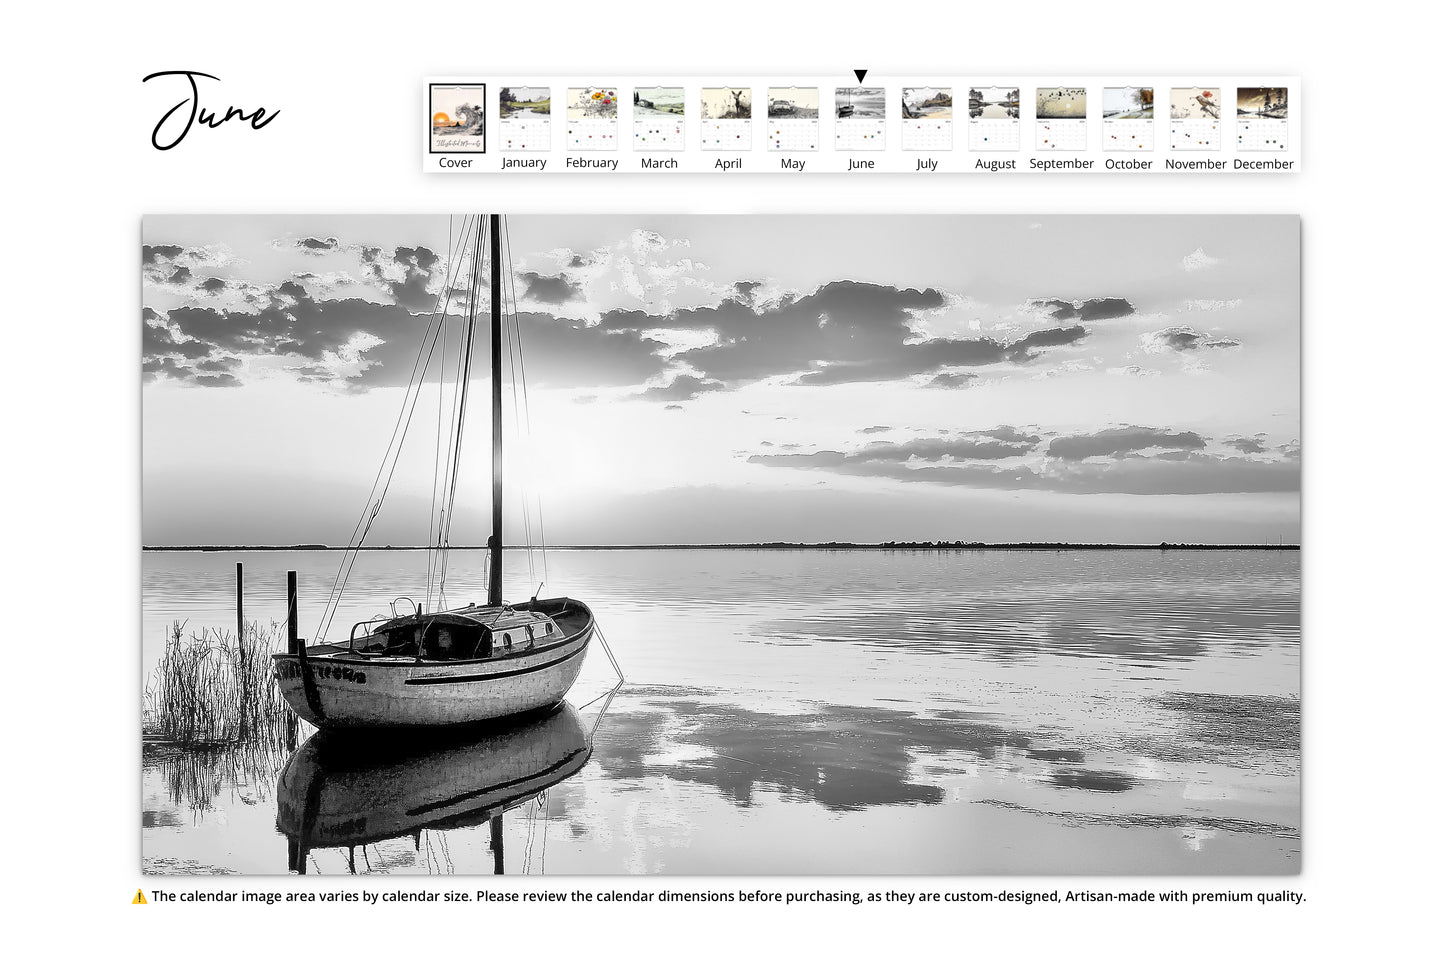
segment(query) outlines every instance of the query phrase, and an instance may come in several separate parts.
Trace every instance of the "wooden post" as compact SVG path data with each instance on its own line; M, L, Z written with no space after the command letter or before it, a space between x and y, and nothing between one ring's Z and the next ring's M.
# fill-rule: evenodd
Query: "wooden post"
M288 571L287 578L287 597L288 601L287 622L288 653L297 654L300 648L298 642L297 587L297 571Z
M504 875L503 830L503 818L500 813L490 818L490 847L494 856L494 875Z
M324 711L309 660L304 640L298 638L298 628L297 572L288 570L288 652L297 656L304 690L308 706L318 722L324 718Z
M236 610L237 642L238 646L244 641L243 585L243 563L238 561L236 565Z

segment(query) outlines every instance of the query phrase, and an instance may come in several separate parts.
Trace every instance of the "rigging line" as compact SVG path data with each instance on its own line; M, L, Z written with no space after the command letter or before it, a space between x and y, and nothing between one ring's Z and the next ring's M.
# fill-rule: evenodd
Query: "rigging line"
M423 336L421 349L409 380L401 411L385 456L370 494L374 494L384 472L386 478L380 493L368 514L363 517L364 526L354 545L349 546L338 574L339 588L334 581L332 594L328 599L327 609L323 611L322 624L318 626L316 638L323 639L333 620L365 539L382 507L397 468L407 432L422 392L422 385L417 379L418 366L424 374L430 362L450 299L449 290L438 294L439 308ZM390 470L386 468L390 459Z
M385 482L377 499L363 520L360 536L354 538L354 545L349 545L338 574L338 586L335 582L318 630L317 638L323 638L339 608L340 601L360 553L361 548L382 506L399 463L402 447L423 388L416 376L416 364L408 384L398 425L393 432L393 439L378 471L378 479L373 484L373 495L381 475L385 473ZM422 340L422 353L418 360L423 376L429 366L450 300L449 292L444 296L439 294L440 312L435 311Z
M322 617L323 622L328 626L340 599L340 592L349 576L348 559L354 552L353 545L359 548L358 533L365 537L363 525L374 519L377 508L373 507L372 500L397 440L397 431L401 429L401 423L413 385L417 384L417 371L427 348L427 338L436 322L439 311L443 313L449 296L448 289L438 293L435 305L410 375L397 421L380 465L367 497L366 507L354 528L331 588ZM356 559L350 558L350 564L354 565ZM322 630L318 624L318 637Z
M522 392L526 429L529 440L533 437L530 419L530 402L520 328L520 318L515 287L515 273L509 271L508 279L510 286L513 317L517 333L518 361L521 374ZM548 579L547 550L540 486L533 486L537 505L538 538L540 545L543 576L544 580ZM503 217L503 225L507 255L507 262L510 268L512 261L509 224L508 219Z
M529 431L526 436L525 457L522 461L522 475L525 482L521 501L523 514L525 545L530 585L536 583L535 555L532 534L531 507L526 495L527 490L535 488L533 470L535 458L532 448L533 440ZM518 395L518 365L521 355L521 339L513 300L511 323L507 323L505 303L503 307L503 326L507 336L509 364L511 368L513 404L514 428L519 438L523 436L521 414L521 405ZM504 291L514 286L513 269L508 246Z
M440 560L438 549L441 532L441 520L437 513L436 503L444 481L442 455L442 434L443 416L446 405L446 330L447 318L443 317L442 351L438 366L438 402L436 438L433 459L433 479L427 531L428 542L427 547L428 566L427 587L427 607L432 609L432 593L437 572L436 567ZM452 230L454 217L449 214L449 242L448 265L459 267L456 252L457 248ZM465 236L466 224L464 220L462 237Z
M535 818L527 818L527 833L524 846L522 863L523 869L523 875L529 874L530 869L531 857L535 835ZM525 807L523 811L525 814Z
M450 444L452 455L446 508L447 522L446 554L443 561L440 590L444 596L446 573L449 565L450 537L451 524L454 517L455 493L459 478L459 468L466 410L466 401L470 380L470 370L475 333L477 299L479 295L479 277L484 241L478 217L471 271L469 279L468 323L465 347L462 353L462 366L459 372L459 397L457 397L454 439Z
M451 506L444 506L439 519L438 552L438 606L445 609L445 598L444 589L445 575L449 561L451 527L454 513ZM460 387L463 377L463 369L466 358L458 345L456 369L453 379L451 424L455 425L459 417ZM447 491L452 483L451 463L456 440L454 434L449 430L447 452L444 468L442 491ZM462 336L459 332L459 343Z
M441 465L443 415L445 408L446 342L446 322L444 318L442 325L440 341L440 353L437 369L437 416L432 459L433 473L427 522L427 561L426 606L431 609L435 554L433 547L435 533L438 527L436 505Z
M439 527L437 544L438 562L438 607L445 608L444 584L450 549L450 534L453 514L451 506L443 504L438 520ZM465 358L459 344L452 386L452 410L450 423L454 426L459 416L460 386L462 381ZM447 451L443 467L442 492L448 492L452 483L451 466L456 439L453 431L448 430ZM459 332L459 342L463 336Z
M437 543L438 565L438 607L445 609L444 579L449 557L450 532L453 513L450 506L444 508L438 520L438 539ZM454 426L459 416L460 388L463 377L463 366L466 356L459 350L457 355L456 370L453 380L451 422ZM443 468L442 492L447 491L451 484L451 465L455 440L453 434L449 430L447 453ZM472 310L468 300L468 311ZM467 298L470 298L470 284Z
M516 356L519 349L518 337L514 333L511 326L505 323L505 310L502 318L498 319L498 329L503 333L507 346L508 360L511 372L511 384L513 399L514 430L521 436L520 406L518 395ZM524 542L528 567L529 584L535 584L536 579L532 545L529 507L525 494L521 500L524 535ZM523 459L523 475L530 483L530 451L526 451L527 457ZM506 275L511 273L511 264L507 263ZM527 446L530 448L530 437Z
M471 293L466 340L463 352L464 361L456 423L456 440L447 505L448 521L448 544L449 548L451 519L454 515L455 496L461 455L461 444L467 412L467 400L476 323L476 310L484 241L478 215L477 222L478 228L475 236L470 289ZM441 587L444 592L447 568L448 559L443 563Z
M543 791L538 797L543 823L542 848L540 858L538 875L545 875L545 867L548 833L550 825L550 803L547 791Z
M437 424L433 460L433 476L428 515L427 538L428 542L427 555L426 603L429 609L431 604L432 569L434 558L431 548L433 529L436 518L437 479L440 469L441 431L445 374L445 321L442 323L442 351L438 366L438 387ZM448 246L447 263L449 270L454 261L454 216L448 215Z
M361 547L381 509L400 459L401 445L399 444L379 496L374 504L355 548L350 554L350 560L341 579L340 587L330 614L325 617L324 625L317 635L323 639L339 606L340 600L356 563L359 559ZM406 415L402 438L403 443L406 431L409 427L421 394L420 385L413 396L411 406ZM431 357L428 353L428 364Z
M427 350L427 336L424 334L407 386L397 420L382 460L367 496L366 506L354 529L332 585L321 620L329 627L330 617L325 613L334 611L346 581L343 573L349 573L348 560L358 549L379 508L379 503L373 505L372 499L386 469L387 462L393 458L393 448L399 454L397 444L398 432L403 431L403 421L414 385L420 391L416 381L418 368L424 357L429 358ZM427 334L431 333L436 316L434 311L432 320L428 322ZM323 628L318 625L318 638ZM442 294L438 294L438 302L442 300ZM354 559L350 559L350 564L354 566Z
M442 522L436 504L445 485L444 465L441 452L441 434L444 421L446 381L446 326L450 311L450 305L442 320L442 356L438 365L438 424L433 459L432 507L429 512L428 525L428 563L427 606L432 607L433 588L437 579L440 557L438 549L433 546L439 545ZM454 293L464 259L469 223L464 219L454 239L452 233L452 219L449 215L449 268L448 285L449 293Z
M453 511L453 505L447 500L455 484L453 468L458 440L454 429L460 419L461 387L464 380L464 366L468 356L459 345L451 401L451 424L453 428L449 430L440 492L443 503L438 521L437 556L437 592L439 609L445 609L445 580L449 557L449 545ZM470 320L474 309L474 294L472 277L469 273L467 285L467 316ZM474 218L467 221L478 233L480 229ZM476 271L474 265L469 270Z
M450 509L443 507L437 517L437 528L434 575L438 582L438 608L445 608L444 594L439 586L448 555L446 544L449 540L451 513ZM459 350L456 362L456 372L452 381L450 423L454 424L456 419L463 358ZM451 475L450 468L452 457L453 436L450 429L447 434L447 450L442 465L442 475L439 490L439 497L448 490ZM468 227L473 221L464 220L459 252L465 252L467 245L466 239ZM458 254L458 273L466 255Z

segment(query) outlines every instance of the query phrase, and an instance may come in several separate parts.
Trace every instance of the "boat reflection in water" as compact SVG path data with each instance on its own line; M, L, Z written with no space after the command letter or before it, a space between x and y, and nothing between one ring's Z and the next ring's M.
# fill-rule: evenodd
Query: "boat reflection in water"
M457 733L438 742L436 731L367 735L319 731L294 753L279 776L277 829L288 838L288 869L304 875L309 854L315 849L346 849L350 871L355 872L355 849L391 839L413 837L419 847L422 830L467 828L489 823L495 874L503 873L502 814L532 801L546 790L581 771L591 756L590 741L577 710L565 702L543 716L523 723Z

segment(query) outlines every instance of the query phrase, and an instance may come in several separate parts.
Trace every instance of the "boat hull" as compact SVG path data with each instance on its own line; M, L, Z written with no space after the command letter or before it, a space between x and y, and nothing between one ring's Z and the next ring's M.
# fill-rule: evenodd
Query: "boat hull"
M276 681L285 700L301 718L323 730L465 726L544 711L562 702L580 672L596 626L588 613L583 628L558 642L486 659L451 662L353 658L340 654L302 659L298 654L275 655Z
M277 828L293 843L292 869L304 872L306 856L312 849L363 846L433 828L446 829L480 825L578 773L591 757L584 727L575 709L565 703L540 719L512 726L488 727L456 738L419 743L409 738L402 744L369 738L358 742L340 734L318 733L293 754L279 777Z

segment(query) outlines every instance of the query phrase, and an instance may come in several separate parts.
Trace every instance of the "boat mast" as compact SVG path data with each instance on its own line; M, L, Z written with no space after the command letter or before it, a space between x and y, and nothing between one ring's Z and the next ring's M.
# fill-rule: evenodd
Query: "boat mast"
M502 601L502 581L501 568L503 528L502 476L502 322L501 317L502 283L501 230L499 214L490 214L488 218L490 230L491 268L491 376L492 398L492 483L493 529L489 547L488 605L500 605Z

